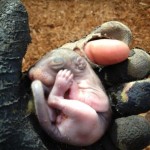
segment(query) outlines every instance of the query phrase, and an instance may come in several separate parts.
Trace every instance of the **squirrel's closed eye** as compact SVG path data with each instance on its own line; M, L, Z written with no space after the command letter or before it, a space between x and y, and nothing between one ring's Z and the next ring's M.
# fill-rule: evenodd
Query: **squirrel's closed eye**
M60 57L56 57L58 58L51 58L50 63L49 61L49 66L51 69L58 70L63 68L65 63L64 64L64 59Z

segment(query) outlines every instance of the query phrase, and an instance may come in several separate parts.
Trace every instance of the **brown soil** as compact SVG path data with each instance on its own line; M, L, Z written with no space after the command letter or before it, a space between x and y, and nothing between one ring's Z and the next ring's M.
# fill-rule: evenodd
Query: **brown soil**
M72 40L78 39L87 34L94 28L107 21L114 20L120 21L128 26L132 30L133 36L133 41L131 47L140 47L150 52L150 43L149 45L150 37L150 0L111 0L113 1L107 0L56 0L58 1L52 0L22 0L28 12L29 16L29 23L31 32L32 42L28 47L28 51L23 62L23 70L27 69L33 64L44 54L48 51L52 49L56 48Z
M70 41L74 41L74 40L78 39L87 34L94 28L107 21L115 20L120 21L128 26L131 30L133 34L133 39L132 43L131 48L136 47L140 47L144 49L148 52L150 52L150 43L149 45L150 37L150 0L111 0L56 0L58 1L52 0L22 0L26 8L29 15L29 23L31 34L32 39L32 43L29 45L27 53L23 61L23 71L27 70L30 66L34 64L39 58L47 52L64 44Z

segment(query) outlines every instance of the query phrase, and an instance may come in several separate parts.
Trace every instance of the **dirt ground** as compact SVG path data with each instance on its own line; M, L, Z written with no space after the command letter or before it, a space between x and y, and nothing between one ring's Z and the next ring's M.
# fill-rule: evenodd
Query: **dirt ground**
M133 40L130 48L136 47L140 47L144 49L150 53L150 43L149 45L150 39L150 0L111 0L53 0L22 0L27 10L29 17L29 23L32 40L32 43L28 46L28 50L23 61L23 71L25 71L47 52L64 44L70 41L73 41L79 39L83 36L87 34L94 28L107 21L115 20L123 23L127 25L131 30L133 34Z
M131 30L133 34L133 41L131 47L132 48L136 46L144 49L150 52L150 43L149 45L150 37L150 0L111 0L113 1L107 0L56 0L58 1L52 0L22 0L28 12L29 16L29 23L31 32L32 42L28 47L28 51L23 62L23 70L27 69L33 64L43 55L48 51L52 49L56 48L70 41L78 39L87 34L94 28L107 21L114 20L120 21L128 26Z

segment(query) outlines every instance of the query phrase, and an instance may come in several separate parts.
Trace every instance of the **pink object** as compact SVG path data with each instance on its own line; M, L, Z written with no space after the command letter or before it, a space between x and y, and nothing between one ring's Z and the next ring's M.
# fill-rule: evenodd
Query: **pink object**
M128 57L130 49L129 49L128 45L123 42L118 40L108 39L100 39L102 40L97 40L89 42L86 44L84 49L87 56L91 61L97 64L102 65L110 65L118 63L124 61Z

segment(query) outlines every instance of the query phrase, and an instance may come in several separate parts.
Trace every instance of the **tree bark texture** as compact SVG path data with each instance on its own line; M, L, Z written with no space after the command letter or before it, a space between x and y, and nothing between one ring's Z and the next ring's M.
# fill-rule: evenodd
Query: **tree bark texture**
M33 149L31 150L37 149L44 150L46 149L39 137L35 132L32 127L27 112L26 114L27 101L25 98L26 91L22 89L21 81L22 75L21 71L22 65L22 59L25 54L27 47L28 43L31 41L29 33L28 20L27 12L19 0L0 0L0 150L7 150L11 149L18 150Z

